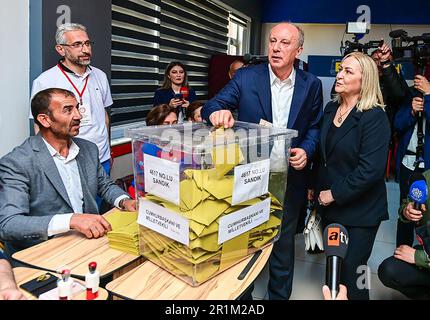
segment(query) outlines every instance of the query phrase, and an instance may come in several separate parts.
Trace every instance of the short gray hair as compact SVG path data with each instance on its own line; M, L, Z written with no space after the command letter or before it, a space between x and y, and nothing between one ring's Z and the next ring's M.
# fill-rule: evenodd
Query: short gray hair
M281 24L288 24L293 26L297 29L298 33L298 37L297 41L298 47L303 47L304 43L304 32L302 28L295 24L290 21L283 21L275 25L272 29L278 25Z
M59 26L56 32L55 39L56 39L56 43L57 45L66 44L65 41L64 35L66 32L73 31L78 31L78 30L87 32L87 28L81 24L75 23L66 23Z
M295 24L291 23L291 24L297 28L299 35L297 43L298 41L298 47L303 47L304 43L304 32L302 28Z

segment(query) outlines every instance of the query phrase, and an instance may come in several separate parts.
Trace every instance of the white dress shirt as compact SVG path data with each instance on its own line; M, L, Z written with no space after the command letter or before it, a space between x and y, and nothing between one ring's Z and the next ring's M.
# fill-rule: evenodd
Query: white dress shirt
M54 148L44 139L43 139L54 161L64 185L68 196L72 205L73 211L76 213L82 213L83 209L83 194L80 176L76 158L79 152L79 148L72 140L67 158L60 155L58 151ZM69 231L70 229L70 221L73 213L67 214L55 214L48 225L48 236L51 236Z
M418 123L416 123L415 126L414 131L411 137L410 141L408 145L407 150L415 153L418 143L417 133L418 129ZM416 160L416 155L405 155L402 160L402 164L407 168L412 171L416 170L415 169L414 164ZM425 132L426 125L426 121L424 118L423 120L423 132ZM425 165L422 161L419 165L419 169L420 168L424 169Z
M70 231L70 221L74 213L83 213L83 194L80 175L76 158L79 153L79 147L72 141L67 158L60 155L58 151L51 146L47 141L43 139L54 161L63 183L72 206L74 212L65 214L55 214L49 223L47 232L48 236L52 236ZM130 197L123 195L114 200L114 205L119 208L119 202Z
M273 127L282 128L287 128L288 120L290 112L294 89L296 74L294 67L288 78L282 81L274 73L270 65L268 65L269 71L271 91L271 96ZM285 171L288 164L286 160L285 147L285 141L275 141L270 157L271 161L271 172L281 172Z

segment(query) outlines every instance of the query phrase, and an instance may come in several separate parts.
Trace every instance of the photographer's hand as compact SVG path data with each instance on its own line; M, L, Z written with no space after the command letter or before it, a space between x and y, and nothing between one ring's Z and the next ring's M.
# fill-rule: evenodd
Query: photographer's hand
M418 210L415 210L412 202L410 202L405 208L403 211L403 215L406 219L410 221L417 222L421 220L423 216L422 211ZM424 204L420 206L423 211L426 211L426 208Z
M414 87L425 95L426 95L430 94L430 84L429 82L424 76L420 75L416 75L414 81Z
M380 50L378 54L379 61L384 65L383 66L383 68L386 68L390 66L390 64L383 64L384 62L388 61L392 61L392 55L391 50L388 45L384 42L382 46L378 48Z
M406 262L411 264L415 264L415 253L416 249L406 245L401 245L396 249L394 253L394 257L398 259Z
M415 116L418 112L422 112L424 109L424 100L422 98L416 97L412 99L412 115Z

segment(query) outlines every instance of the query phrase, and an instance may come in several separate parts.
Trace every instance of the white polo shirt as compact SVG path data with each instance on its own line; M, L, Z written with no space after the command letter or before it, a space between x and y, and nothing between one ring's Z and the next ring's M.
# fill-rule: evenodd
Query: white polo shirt
M89 77L87 87L82 97L84 105L91 110L91 120L89 124L85 125L81 125L78 137L94 143L98 146L100 163L110 159L109 136L105 121L105 108L113 104L109 83L106 74L101 70L92 66L87 68L85 74L81 76L73 72L63 65L63 69L80 92L83 90L87 77ZM68 90L74 93L78 101L80 100L77 92L58 66L54 67L46 71L33 81L31 100L35 94L45 89L52 88L59 88ZM33 119L30 108L30 119Z

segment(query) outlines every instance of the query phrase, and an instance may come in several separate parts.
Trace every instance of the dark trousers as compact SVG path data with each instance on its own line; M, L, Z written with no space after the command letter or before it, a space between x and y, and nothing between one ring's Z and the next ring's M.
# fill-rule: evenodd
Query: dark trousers
M399 218L397 223L396 246L405 245L412 246L414 241L414 224L402 222ZM400 165L399 176L400 200L400 206L402 202L407 196L409 191L409 185L408 181L410 176L413 172L413 171L407 168L402 164Z
M295 243L295 237L299 216L306 203L305 191L300 188L287 188L285 203L285 210L282 222L280 238L274 245L273 250L269 259L269 278L268 291L270 300L286 300L290 297L292 289L294 269Z
M399 291L407 297L411 299L430 299L430 270L428 269L420 268L416 266L395 258L392 256L383 261L378 270L378 274L379 278L384 285L395 290Z
M294 188L290 186L287 189L284 205L285 210L283 214L280 237L274 244L271 255L269 258L269 275L268 292L270 300L288 300L292 291L294 268L295 242L295 238L299 217L302 210L306 205L306 198L303 188ZM243 293L239 299L242 300L252 300L252 294L254 287L253 282Z
M362 267L367 267L367 263L372 251L373 246L379 226L379 223L377 226L369 227L352 227L344 226L347 230L349 239L347 253L341 265L341 273L340 282L346 286L348 299L353 300L369 300L369 292L368 288L363 288L364 278L370 280L370 275L364 275L365 268L359 268ZM332 221L324 221L324 227L331 223L335 223Z

